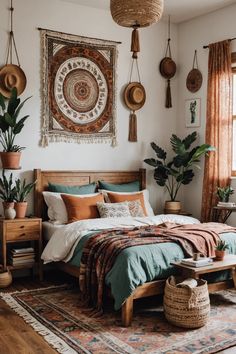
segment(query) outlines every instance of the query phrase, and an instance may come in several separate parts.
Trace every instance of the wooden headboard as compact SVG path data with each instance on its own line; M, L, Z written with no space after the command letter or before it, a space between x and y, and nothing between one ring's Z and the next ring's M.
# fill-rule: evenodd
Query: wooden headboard
M34 199L34 212L35 216L40 217L44 220L46 219L46 206L43 197L42 192L48 190L48 182L52 183L66 185L78 185L78 186L96 182L99 180L104 181L110 183L125 183L140 180L140 189L146 189L146 169L140 169L137 171L49 171L43 171L39 169L34 169L34 177L37 181L35 186Z

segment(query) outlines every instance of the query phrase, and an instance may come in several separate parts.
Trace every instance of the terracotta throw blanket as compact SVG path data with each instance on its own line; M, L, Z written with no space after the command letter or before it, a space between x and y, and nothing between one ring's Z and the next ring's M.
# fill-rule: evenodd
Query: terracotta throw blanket
M105 277L112 267L119 253L126 248L134 246L153 244L168 242L174 242L180 244L186 256L192 256L194 252L200 252L205 256L211 257L215 256L215 247L219 238L219 234L230 231L236 232L236 228L231 227L225 224L213 223L186 225L179 225L171 223L166 223L158 226L147 226L130 229L112 229L101 232L89 238L84 247L80 267L80 289L87 304L92 304L99 312L102 308L103 292L105 281Z

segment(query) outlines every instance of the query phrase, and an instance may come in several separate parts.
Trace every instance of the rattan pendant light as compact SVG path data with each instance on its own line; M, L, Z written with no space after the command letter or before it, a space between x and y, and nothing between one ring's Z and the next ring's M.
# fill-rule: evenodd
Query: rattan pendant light
M146 27L159 21L162 15L163 11L163 0L110 0L110 10L114 21L119 25L125 27L129 27L133 28L131 50L133 53L133 58L137 58L137 54L140 50L138 33L137 29L142 27Z
M158 22L162 15L163 9L163 0L111 0L110 5L111 13L113 18L115 22L121 26L128 27L138 26L139 27L146 27L154 23Z
M141 82L138 64L138 52L140 52L140 48L138 28L146 27L159 21L163 12L163 0L110 0L110 10L114 21L120 26L133 28L131 41L132 62L130 76L130 80L123 93L124 103L130 111L129 131L128 140L131 142L137 142L137 122L136 111L142 108L145 102L146 98L145 88L143 86ZM134 64L135 62L138 74L138 82L132 81L132 75Z

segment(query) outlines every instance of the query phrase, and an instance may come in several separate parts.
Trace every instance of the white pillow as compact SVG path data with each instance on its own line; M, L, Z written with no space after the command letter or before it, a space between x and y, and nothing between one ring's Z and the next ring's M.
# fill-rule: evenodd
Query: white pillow
M138 192L117 192L101 189L99 189L98 192L102 193L106 202L110 202L109 198L108 197L107 193L110 193L120 195L125 195L140 194L138 193L143 194L144 199L144 203L147 214L147 216L154 216L154 213L149 201L149 191L146 189L143 190Z
M61 199L61 194L63 194L70 195L75 197L84 198L98 195L99 193L88 194L84 195L77 195L64 193L60 193L44 191L43 194L44 200L48 207L48 214L49 220L56 224L66 224L68 221L68 217L66 207L62 198Z

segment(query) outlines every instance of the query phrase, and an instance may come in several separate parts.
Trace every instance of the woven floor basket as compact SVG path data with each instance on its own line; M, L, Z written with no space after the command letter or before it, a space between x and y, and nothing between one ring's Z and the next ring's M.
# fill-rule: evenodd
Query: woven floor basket
M188 288L180 288L176 287L176 280L172 275L166 282L164 296L164 310L166 319L171 323L177 326L187 328L198 328L204 326L207 322L210 312L210 305L208 289L206 281L199 279L198 282L198 286L192 289Z

